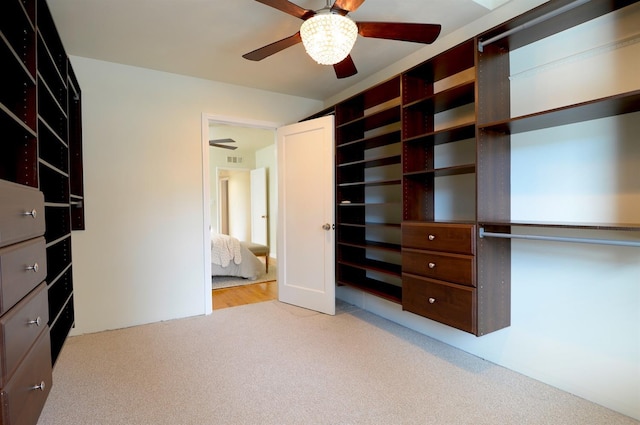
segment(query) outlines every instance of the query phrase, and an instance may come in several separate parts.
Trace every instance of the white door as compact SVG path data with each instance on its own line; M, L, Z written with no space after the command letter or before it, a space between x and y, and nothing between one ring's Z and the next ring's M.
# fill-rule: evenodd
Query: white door
M278 231L277 248L278 270L278 293L280 301L328 314L335 315L334 236L334 134L333 115L282 127L277 130L278 182Z
M250 176L251 200L251 242L268 246L268 235L267 231L268 227L267 179L267 172L266 168L251 169Z

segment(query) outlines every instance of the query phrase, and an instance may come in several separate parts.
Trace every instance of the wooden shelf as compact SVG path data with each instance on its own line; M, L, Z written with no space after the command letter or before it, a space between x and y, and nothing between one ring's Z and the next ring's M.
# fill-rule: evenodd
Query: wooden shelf
M640 90L606 97L590 101L513 118L497 122L478 125L479 130L510 134L514 134L588 121L640 111Z
M354 248L369 249L393 252L400 253L401 249L401 245L397 244L383 242L371 241L365 241L361 243L354 243L343 241L337 243L344 246L349 246Z
M475 122L473 122L431 132L427 132L403 139L403 143L411 145L416 144L422 144L425 146L435 146L470 139L475 137Z
M400 142L400 136L401 132L399 130L383 134L372 137L367 137L349 142L341 144L337 146L338 152L345 150L349 148L357 147L365 150L388 145L391 144Z
M475 164L464 164L466 165L461 165L439 168L408 172L404 172L404 177L409 178L414 178L421 177L427 175L433 175L436 177L441 177L457 175L470 174L475 173L476 168Z
M363 168L367 168L383 166L395 164L399 164L401 161L401 155L393 155L391 156L382 156L374 158L366 159L338 164L338 167L362 166Z
M338 278L336 284L353 287L362 291L390 301L395 303L400 304L402 299L402 288L391 284L370 278L366 278L355 280L342 279Z
M338 226L356 227L365 228L386 227L391 228L395 228L399 229L401 225L400 223L392 223L370 222L356 223L346 222L342 221Z
M400 118L400 105L396 105L391 107L369 115L357 118L353 120L340 125L336 127L337 131L355 128L362 132L367 131L397 122Z
M473 103L474 99L474 95L475 81L469 81L450 88L403 105L403 109L419 109L427 111L432 114L435 114L446 110L455 108L466 104Z
M397 277L400 277L401 273L401 267L399 264L395 264L374 260L369 259L365 259L365 261L353 262L338 260L338 264L354 268L368 271L372 271L389 275Z

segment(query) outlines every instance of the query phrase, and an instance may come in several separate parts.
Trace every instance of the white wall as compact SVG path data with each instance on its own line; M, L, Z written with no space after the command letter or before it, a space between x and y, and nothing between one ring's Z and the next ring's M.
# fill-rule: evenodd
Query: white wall
M84 174L86 230L72 233L73 256L75 323L74 335L202 314L210 307L210 296L206 297L203 252L204 236L202 113L209 113L266 122L291 123L322 109L322 102L73 56L72 63L82 89L83 98Z
M509 368L640 420L640 248L514 240L512 244L511 327L479 338L401 310L400 306L349 288L338 288L338 296L378 314L502 366ZM513 136L512 151L512 215L514 219L595 222L640 222L640 145L636 142L640 130L640 113ZM640 88L640 4L636 4L612 21L609 16L512 54L512 98L513 116ZM563 231L567 236L638 240L637 232ZM532 232L526 229L513 228L513 232ZM546 229L542 234L556 233Z

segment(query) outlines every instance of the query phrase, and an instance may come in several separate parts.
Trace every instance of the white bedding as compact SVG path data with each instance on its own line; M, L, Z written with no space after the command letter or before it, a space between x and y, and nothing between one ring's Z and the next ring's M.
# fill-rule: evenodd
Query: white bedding
M235 238L225 235L221 235L212 233L211 238L211 262L212 276L233 276L245 278L252 280L257 279L262 273L264 266L260 260L240 242Z

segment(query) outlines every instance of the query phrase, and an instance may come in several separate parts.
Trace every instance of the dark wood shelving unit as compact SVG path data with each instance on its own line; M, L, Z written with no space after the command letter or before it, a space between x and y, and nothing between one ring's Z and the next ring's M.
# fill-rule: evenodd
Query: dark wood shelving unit
M336 125L336 267L338 284L352 286L399 303L401 299L400 276L399 243L393 243L394 239L399 241L400 220L381 222L378 216L387 217L401 205L401 181L400 170L402 157L400 147L401 135L400 78L396 77L335 106ZM368 217L377 217L373 221Z
M401 304L404 309L479 336L510 326L511 243L507 237L512 227L630 231L640 231L640 223L601 223L517 222L511 220L511 135L640 111L640 89L517 117L511 116L509 55L511 51L629 5L635 1L588 2L579 4L569 0L549 2L462 43L388 80L336 105L336 152L337 282ZM384 186L394 187L401 184L402 208L394 211L397 199L394 191L384 202L368 195L366 191ZM396 256L400 249L401 268L393 261L380 263L369 254L386 250ZM379 167L397 166L399 154L400 170L382 178L368 172ZM376 226L393 228L387 241L369 235ZM386 209L393 220L371 219L368 215L374 207ZM400 282L384 282L377 276L382 270L403 276ZM448 216L440 200L441 196L456 207L462 205L462 212ZM372 154L375 150L399 144L401 152ZM493 237L479 237L492 232L501 234ZM401 231L400 244L395 233L399 227Z
M81 150L82 145L80 95L79 87L45 0L6 0L0 3L0 56L3 66L3 76L0 82L0 129L3 135L0 149L0 188L18 196L23 192L34 191L42 195L42 208L36 214L44 219L42 246L42 258L35 269L45 273L42 289L33 289L34 298L46 297L48 310L45 336L33 346L45 348L50 359L49 372L55 363L74 321L71 243L71 230L83 228L84 214L83 208L71 208L77 198L83 200ZM17 410L28 410L32 412L29 417L36 421L42 406L35 404L35 397L33 405L20 406ZM3 353L20 343L12 340L2 340ZM39 370L45 366L38 360L34 368ZM0 232L0 247L4 243ZM14 308L22 308L21 302Z

